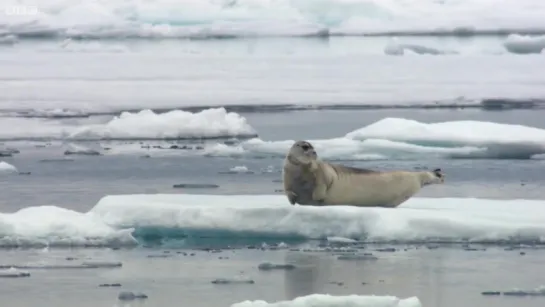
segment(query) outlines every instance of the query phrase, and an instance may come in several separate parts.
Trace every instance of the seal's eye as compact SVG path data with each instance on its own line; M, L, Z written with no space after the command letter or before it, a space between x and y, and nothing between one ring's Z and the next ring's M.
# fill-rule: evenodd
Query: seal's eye
M310 148L311 147L307 144L303 144L305 145L302 145L302 149L305 151L309 150Z

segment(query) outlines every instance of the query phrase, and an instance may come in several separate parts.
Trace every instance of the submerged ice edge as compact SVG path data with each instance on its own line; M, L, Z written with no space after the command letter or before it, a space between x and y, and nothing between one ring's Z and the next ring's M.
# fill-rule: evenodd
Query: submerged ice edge
M236 246L285 243L289 245L335 237L345 238L353 244L385 243L398 245L439 243L444 244L457 244L478 243L494 245L545 245L545 222L542 201L516 200L497 200L462 198L412 198L398 209L342 207L322 207L290 206L283 195L117 195L104 197L87 214L52 206L30 207L11 214L0 214L0 247L119 247L152 246L190 247L207 245Z

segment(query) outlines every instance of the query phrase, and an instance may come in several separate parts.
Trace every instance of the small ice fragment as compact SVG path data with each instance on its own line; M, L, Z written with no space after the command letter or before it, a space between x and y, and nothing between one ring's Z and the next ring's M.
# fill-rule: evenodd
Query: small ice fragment
M101 155L99 152L91 149L86 149L88 150L74 151L70 150L66 150L64 153L64 155L83 155L96 156Z
M126 291L124 291L119 293L118 298L120 300L128 300L143 299L147 299L148 297L146 294L142 293Z
M275 264L267 262L266 262L258 265L258 269L267 271L270 270L291 270L296 268L295 265L291 264Z
M353 239L342 237L327 237L327 241L333 243L356 243L359 242Z
M114 283L110 284L100 284L99 287L121 287L121 284L119 283Z
M371 254L366 253L364 254L353 254L341 255L336 258L339 260L377 260L379 259L375 256Z
M485 295L499 295L502 293L498 291L485 291L480 294Z
M376 251L381 252L395 252L396 250L397 249L391 247L389 248L380 248L376 249Z
M254 280L250 279L231 279L223 278L219 278L214 280L210 283L217 284L254 284L255 282Z
M119 262L109 262L93 261L89 261L87 262L83 262L82 265L83 267L92 268L108 268L121 267L123 263Z
M173 188L191 188L198 189L215 188L219 188L219 185L213 184L197 184L199 183L193 184L189 183L187 184L177 184L173 185Z
M157 255L148 255L147 258L168 258L172 257L172 255L166 254L159 254Z
M0 278L13 278L26 277L30 277L30 273L25 271L21 271L13 267L6 270L0 271Z
M18 169L14 166L4 161L0 161L0 174L9 174L18 173Z

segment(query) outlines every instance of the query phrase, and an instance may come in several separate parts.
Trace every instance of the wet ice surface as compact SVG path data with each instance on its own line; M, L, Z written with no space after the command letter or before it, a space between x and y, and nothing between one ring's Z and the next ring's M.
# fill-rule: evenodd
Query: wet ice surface
M376 261L339 261L336 255L352 253L313 246L292 247L270 250L240 248L215 250L153 250L140 248L129 250L90 249L60 250L7 250L1 253L0 263L25 265L29 263L62 264L78 263L84 261L121 262L122 266L88 269L26 269L32 276L24 278L3 279L0 294L6 306L39 306L45 302L52 306L121 306L120 296L142 306L170 306L174 302L182 302L187 306L220 307L243 301L260 299L272 302L317 293L337 295L393 295L403 298L417 295L423 306L456 307L463 301L465 306L491 306L506 307L521 303L520 299L524 299L524 306L533 307L543 306L545 298L535 295L531 301L514 295L483 295L482 292L493 290L507 292L517 288L528 291L542 286L545 269L545 250L538 248L513 249L484 246L469 250L463 246L405 246L393 252L379 252L386 247L369 245L357 250L377 256ZM264 262L290 264L295 267L288 270L259 270L259 264ZM165 258L151 258L147 255L159 253L170 254ZM142 294L148 298L134 298Z

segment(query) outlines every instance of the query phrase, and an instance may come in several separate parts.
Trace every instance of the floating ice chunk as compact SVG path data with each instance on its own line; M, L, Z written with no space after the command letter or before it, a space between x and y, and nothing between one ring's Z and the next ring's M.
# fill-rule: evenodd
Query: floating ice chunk
M484 291L480 293L483 295L488 295L486 296L495 295L499 295L502 293L499 291Z
M507 51L518 54L538 54L542 52L545 48L545 35L539 36L530 36L514 34L510 34L504 42L503 44Z
M7 174L18 173L18 169L14 166L4 161L1 161L0 164L0 174Z
M274 303L269 303L263 300L251 301L245 301L231 305L231 307L313 307L344 307L348 306L355 307L423 307L417 297L413 297L402 299L392 296L357 295L340 296L336 296L325 294L311 294L313 295L303 296L290 301L282 301Z
M545 296L545 286L541 286L537 288L530 290L513 289L511 290L502 292L503 295L512 296Z
M327 237L327 241L331 243L341 243L350 244L357 243L358 241L353 239L342 237Z
M527 126L478 121L455 121L432 123L424 123L413 120L400 118L385 118L362 128L349 132L343 137L328 139L309 140L317 150L322 158L330 161L341 160L367 160L404 159L415 156L420 158L424 155L435 157L456 158L539 159L541 154L545 154L545 130ZM205 155L214 156L221 156L276 157L283 158L294 141L290 140L276 141L266 141L254 138L233 146L218 144L205 149ZM458 133L462 131L467 133Z
M234 112L228 112L223 108L213 108L194 113L176 110L165 113L155 113L149 109L138 112L124 112L107 122L87 125L77 125L55 120L48 121L22 117L49 116L55 116L55 114L32 114L25 116L20 114L16 117L5 117L2 121L2 129L0 129L0 139L51 139L75 141L106 140L145 140L168 139L199 139L222 138L249 138L258 136L256 130L248 124L246 118ZM69 114L73 117L79 114Z
M91 269L110 268L114 268L121 267L123 263L117 262L84 262L78 264L74 263L74 264L70 263L66 264L67 263L59 263L49 264L45 263L31 264L23 264L19 265L15 264L3 265L0 264L0 268L5 268L28 269L42 269L46 270L65 269Z
M0 213L0 246L8 247L35 246L109 246L113 247L124 246L132 246L138 243L131 234L134 229L117 229L105 224L102 219L91 213L82 213L53 206L38 206L25 208L13 213Z
M219 188L219 185L215 184L199 183L188 183L186 184L177 184L173 185L173 188L177 188L196 189L202 189Z
M18 42L18 40L17 36L13 35L0 35L0 46L3 45L12 45Z
M115 268L122 267L122 263L120 262L114 261L116 262L104 261L87 261L82 263L82 266L89 268Z
M369 253L364 253L362 254L347 254L341 255L336 258L339 260L377 260L379 259L375 256Z
M14 112L9 113L10 116L20 117L35 118L85 118L90 116L88 113L82 110L76 110L61 108L53 108L49 109L40 109L22 110Z
M426 123L400 118L385 118L365 127L346 134L347 138L366 142L378 139L382 141L409 143L403 145L416 146L431 150L438 147L443 147L445 152L452 157L477 157L500 158L524 158L528 159L534 155L545 153L545 130L521 125L502 124L493 122L473 121L455 121L432 123ZM464 150L452 151L451 147L457 147ZM391 150L395 150L395 147L391 146Z
M515 288L515 289L510 290L501 292L502 291L484 291L480 293L483 295L488 295L486 296L495 295L502 295L500 294L507 296L545 296L545 286L541 286L537 288L532 290L523 290Z
M21 271L16 268L12 267L6 270L0 270L0 278L13 278L26 277L30 277L30 273L25 271Z
M395 248L391 247L387 247L385 248L379 248L375 249L375 251L382 252L395 252L396 250Z
M258 269L261 270L265 271L274 270L291 270L296 268L296 266L292 264L275 264L267 262L266 262L258 265Z
M139 299L146 299L149 297L145 294L140 292L137 292L123 291L119 293L118 298L120 300L127 301Z
M135 227L139 236L145 236L148 231L165 237L183 234L191 236L205 235L209 237L230 238L240 237L267 238L321 239L329 237L356 238L362 242L428 242L479 242L520 243L543 242L545 238L545 202L541 200L501 200L466 198L412 198L395 210L379 208L362 208L347 206L319 207L307 206L291 206L282 195L236 195L142 194L138 195L114 195L103 197L90 212L103 222L114 227Z
M3 148L5 149L0 149L0 157L6 156L4 157L10 157L14 155L12 154L17 154L21 151L15 148Z
M458 52L447 50L442 50L435 48L414 44L403 43L399 43L396 39L392 39L384 48L384 53L388 55L404 55L406 50L410 51L412 53L423 55L425 54L430 55L456 54Z
M94 156L101 155L101 153L97 151L80 145L70 144L68 149L63 153L66 155L83 155Z
M106 283L104 284L99 284L99 287L120 287L123 286L119 283L109 283L111 284Z
M219 278L212 281L211 282L211 283L216 284L254 284L255 282L254 280L245 278Z
M72 132L69 138L74 139L180 139L207 138L232 137L253 137L257 136L257 132L248 124L246 119L238 114L233 112L227 112L225 108L217 108L215 109L209 109L194 113L178 110L160 114L155 113L151 110L143 110L137 113L124 112L107 123L82 127Z
M246 166L236 166L231 168L226 172L218 172L221 174L253 174L254 172L249 170Z
M237 172L248 172L248 168L245 166L236 166L232 168L231 167L230 171Z

